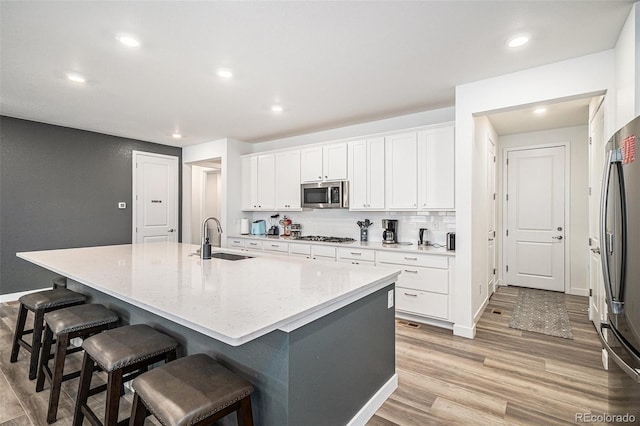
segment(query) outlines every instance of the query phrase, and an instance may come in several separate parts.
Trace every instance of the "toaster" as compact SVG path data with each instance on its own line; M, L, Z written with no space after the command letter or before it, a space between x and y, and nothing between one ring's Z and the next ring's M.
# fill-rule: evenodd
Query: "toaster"
M251 234L254 235L265 235L266 233L266 224L265 220L257 220L252 222L251 230Z

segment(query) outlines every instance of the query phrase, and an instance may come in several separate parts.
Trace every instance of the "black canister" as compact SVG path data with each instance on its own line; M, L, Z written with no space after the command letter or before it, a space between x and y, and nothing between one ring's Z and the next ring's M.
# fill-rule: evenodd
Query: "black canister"
M455 251L456 236L456 232L450 232L446 234L446 240L447 250Z

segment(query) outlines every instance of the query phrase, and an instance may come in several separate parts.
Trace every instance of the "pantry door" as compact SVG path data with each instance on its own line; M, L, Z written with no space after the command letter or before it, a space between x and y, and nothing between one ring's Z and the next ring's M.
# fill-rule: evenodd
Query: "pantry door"
M506 251L505 266L505 278L506 284L541 289L565 292L565 198L565 146L556 147L513 150L507 151L506 174L506 226L504 238Z
M178 157L134 151L133 156L133 234L132 241L136 243L159 242L178 242Z

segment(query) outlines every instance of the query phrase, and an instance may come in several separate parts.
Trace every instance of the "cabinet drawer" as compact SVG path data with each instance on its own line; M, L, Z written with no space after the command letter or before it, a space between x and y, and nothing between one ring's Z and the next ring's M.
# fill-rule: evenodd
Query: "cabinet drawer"
M229 239L228 242L230 247L240 248L244 248L246 240L242 239L237 239L233 238L235 239Z
M403 265L412 265L424 267L447 269L448 267L448 259L446 256L422 254L420 253L407 253L383 251L378 251L377 260L378 262L391 263Z
M289 244L288 243L276 242L272 242L266 241L264 242L263 243L263 249L266 251L271 251L288 253L289 248Z
M339 259L347 259L367 261L375 261L375 251L371 250L366 250L351 248L338 248L337 255Z
M404 266L400 275L397 280L396 285L406 288L444 294L448 294L448 285L449 271L445 269L426 268L409 266Z
M330 257L334 259L335 261L336 251L336 247L317 245L313 245L312 250L313 256Z
M301 244L293 243L295 244L290 244L290 254L296 254L310 256L311 252L311 246L308 244Z
M396 309L400 311L404 311L416 314L444 319L448 319L448 296L440 294L419 291L400 287L396 287Z
M245 247L246 248L252 250L262 250L263 248L263 242L261 241L246 240Z

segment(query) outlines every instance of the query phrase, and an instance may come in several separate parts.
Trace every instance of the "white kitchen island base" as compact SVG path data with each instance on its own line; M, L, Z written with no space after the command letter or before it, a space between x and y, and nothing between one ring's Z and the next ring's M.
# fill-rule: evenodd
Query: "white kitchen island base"
M21 253L19 257L69 277L69 288L87 294L92 303L101 303L115 311L126 324L146 323L180 341L182 354L207 353L252 383L256 389L252 399L255 423L262 425L327 425L364 424L398 384L395 369L395 333L394 308L389 306L389 292L393 290L397 272L346 265L319 267L314 262L254 258L235 262L220 260L209 261L206 276L193 276L201 269L199 259L187 256L195 246L180 247L177 254L172 246L162 244L123 246ZM249 315L269 317L268 326L261 322L259 331L246 329L247 318L222 317L218 314L228 308L220 301L229 300L241 303L236 286L250 285L246 277L260 276L255 269L280 272L252 284L258 288L271 284L280 292L270 296L264 291L263 306L254 300L230 310L236 312L250 306ZM245 335L225 336L225 330L237 330L233 322L237 319ZM84 249L92 258L75 266L69 259L82 257ZM190 318L184 302L194 305L197 315ZM283 308L274 317L268 304L278 304ZM208 309L215 320L209 323L201 321ZM121 247L127 254L119 257L112 253ZM180 259L172 266L166 263L171 256ZM300 305L291 311L286 310L294 300ZM181 272L177 275L167 273L175 269ZM230 417L227 424L235 424L235 419Z

